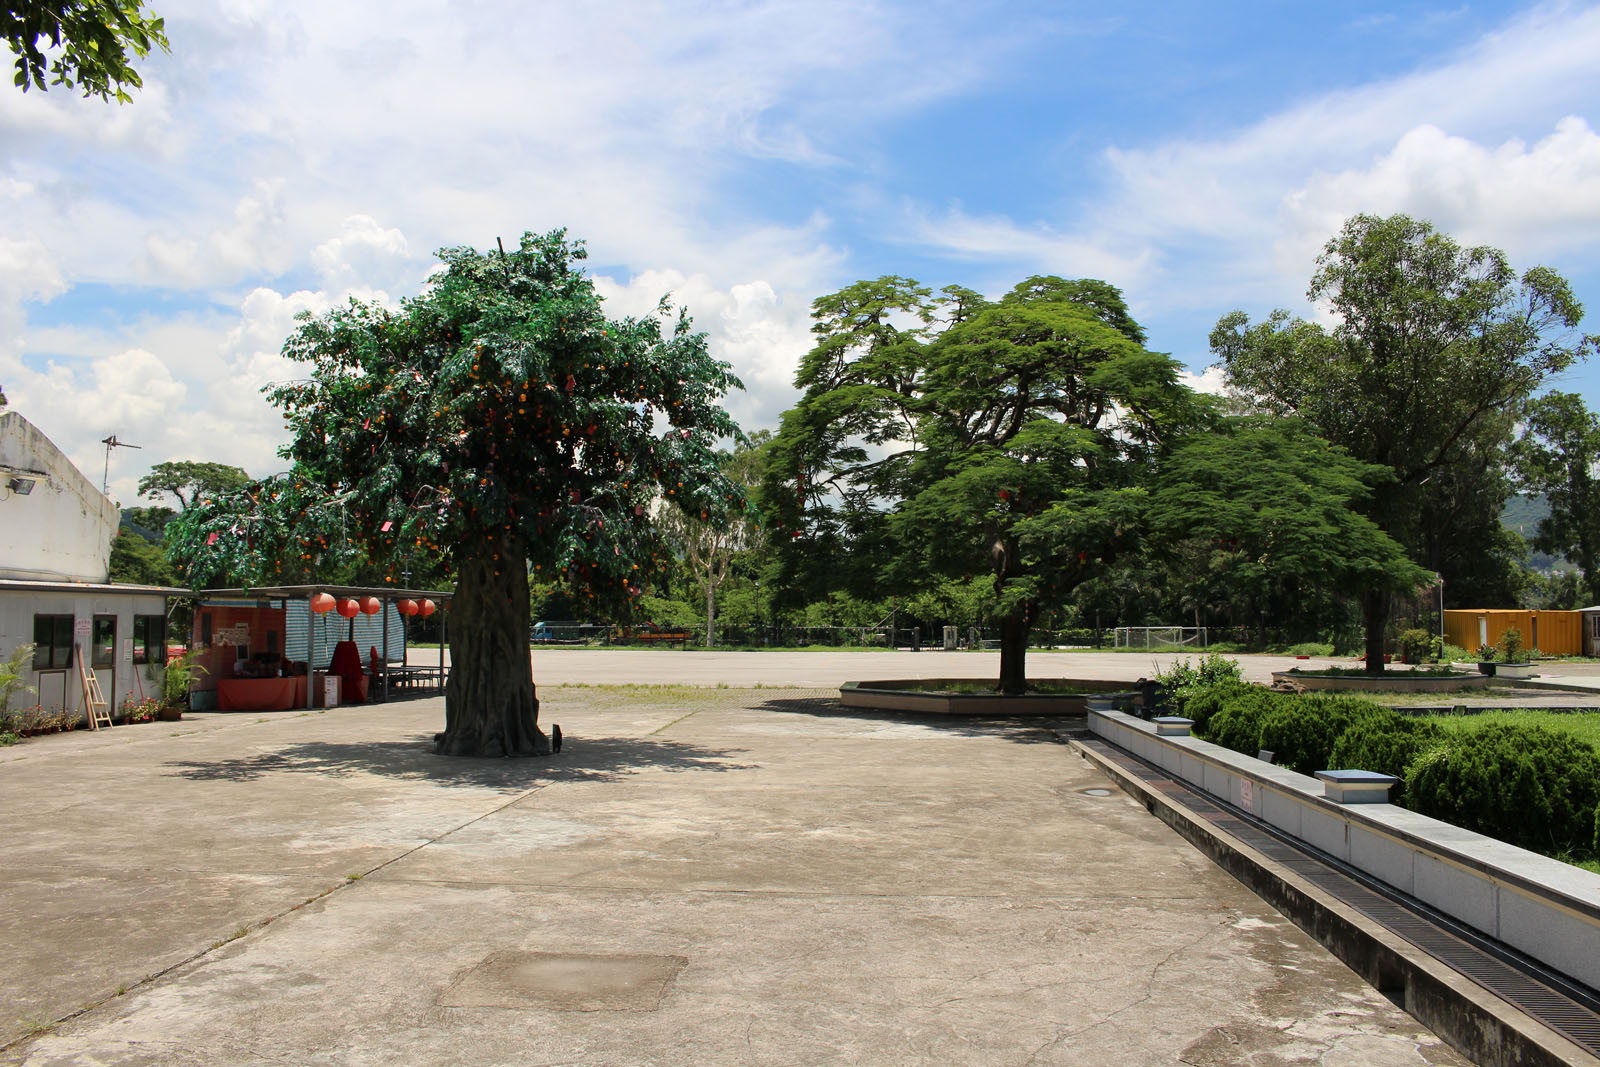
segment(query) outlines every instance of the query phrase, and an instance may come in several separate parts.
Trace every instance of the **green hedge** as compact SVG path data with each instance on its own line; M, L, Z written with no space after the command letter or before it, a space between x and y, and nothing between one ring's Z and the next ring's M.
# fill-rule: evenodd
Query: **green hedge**
M1275 698L1270 709L1260 720L1257 748L1274 751L1276 763L1307 775L1339 766L1355 768L1359 765L1337 765L1331 761L1331 754L1339 738L1357 722L1399 717L1386 708L1363 699L1327 694L1297 696L1290 694L1274 694ZM1358 769L1374 770L1361 764Z
M1328 756L1328 766L1332 768L1365 770L1392 775L1401 779L1390 791L1391 802L1403 806L1407 804L1405 779L1411 766L1423 754L1443 742L1446 732L1436 723L1428 719L1386 711L1384 715L1367 717L1354 721L1338 736Z
M1391 793L1391 800L1421 813L1509 843L1557 857L1600 851L1600 752L1582 740L1535 725L1490 723L1475 729L1448 731L1430 719L1403 715L1361 698L1323 694L1294 695L1230 680L1186 689L1184 713L1195 722L1196 736L1250 756L1265 748L1274 752L1279 764L1308 775L1324 769L1359 769L1394 775L1402 780Z
M1494 724L1448 737L1413 761L1406 778L1408 806L1420 813L1529 849L1557 856L1596 847L1596 809L1600 802L1600 754L1580 740L1538 727Z

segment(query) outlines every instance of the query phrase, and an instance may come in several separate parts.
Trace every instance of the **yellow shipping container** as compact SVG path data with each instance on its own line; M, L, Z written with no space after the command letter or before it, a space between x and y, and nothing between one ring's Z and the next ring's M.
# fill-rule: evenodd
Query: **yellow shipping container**
M1547 655L1582 655L1582 615L1579 611L1545 610L1454 609L1445 611L1445 636L1448 643L1473 651L1483 645L1496 645L1507 629L1514 628L1520 630L1524 647L1531 651L1536 649Z

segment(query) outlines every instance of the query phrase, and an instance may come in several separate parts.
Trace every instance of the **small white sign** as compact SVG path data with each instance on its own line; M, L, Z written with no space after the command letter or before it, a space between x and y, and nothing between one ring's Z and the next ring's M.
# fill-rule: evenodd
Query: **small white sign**
M81 640L86 640L90 637L92 630L92 621L87 618L75 619L75 636Z
M250 628L248 623L238 623L231 627L214 629L213 639L216 644L243 647L248 647L250 642Z
M1253 783L1247 779L1241 780L1240 794L1241 798L1240 805L1246 812L1253 813Z
M122 658L125 663L131 663L133 654L133 638L124 638L122 642Z

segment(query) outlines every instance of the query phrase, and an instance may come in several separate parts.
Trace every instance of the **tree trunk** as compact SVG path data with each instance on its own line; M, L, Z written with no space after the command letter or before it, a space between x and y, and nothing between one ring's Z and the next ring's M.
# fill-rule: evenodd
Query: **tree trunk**
M1000 621L1000 635L1001 659L998 686L1001 692L1009 694L1023 694L1027 688L1025 660L1029 629L1027 608L1023 608L1015 614L1003 617Z
M715 646L716 594L716 584L708 583L706 589L706 617L707 621L706 642L707 649Z
M549 743L537 724L539 706L533 681L528 640L529 609L525 546L519 537L503 534L482 543L473 554L460 556L458 583L451 603L450 650L451 666L446 693L446 730L434 737L437 754L485 757L545 755L550 752Z
M1370 673L1384 673L1384 640L1388 619L1391 596L1388 592L1375 590L1364 591L1361 599L1365 640L1365 670Z

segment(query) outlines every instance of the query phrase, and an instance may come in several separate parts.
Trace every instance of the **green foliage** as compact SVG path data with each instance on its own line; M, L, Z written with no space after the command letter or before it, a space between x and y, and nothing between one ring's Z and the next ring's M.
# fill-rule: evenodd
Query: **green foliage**
M154 499L164 494L177 499L181 510L187 510L190 505L201 499L239 491L249 484L251 478L240 468L220 463L199 461L172 461L155 464L147 475L138 482L138 492L142 496Z
M1507 663L1519 663L1524 662L1524 648L1522 635L1518 628L1512 627L1503 631L1497 645L1500 659Z
M1116 288L1105 283L1043 276L1027 279L995 304L954 285L935 298L928 288L896 276L856 284L813 303L817 344L802 362L796 381L805 395L783 418L763 483L763 503L777 531L778 584L813 600L828 591L915 596L945 579L988 585L982 613L1002 623L1002 688L1021 689L1026 633L1047 610L1067 604L1074 590L1135 549L1148 504L1146 488L1154 458L1192 419L1191 394L1178 384L1173 360L1142 348L1143 337Z
M1425 577L1390 536L1359 512L1375 485L1391 476L1385 468L1361 462L1316 436L1305 423L1291 419L1229 418L1182 443L1165 464L1151 501L1155 527L1167 544L1188 543L1194 562L1177 574L1180 582L1207 587L1190 595L1202 602L1231 601L1242 618L1301 612L1313 590L1348 595L1368 588L1409 589Z
M1187 659L1173 661L1166 671L1158 673L1153 678L1166 689L1168 702L1174 714L1191 717L1187 708L1190 698L1200 691L1231 683L1241 684L1241 667L1237 660L1226 658L1214 651L1201 657L1197 666ZM1202 729L1197 719L1196 730Z
M8 659L0 662L0 712L8 707L11 695L18 692L34 693L36 689L23 683L24 673L30 669L31 661L35 646L32 642L18 647Z
M175 586L177 581L172 567L163 550L131 530L124 528L113 538L110 554L109 579L112 583L161 586Z
M1351 722L1335 741L1328 756L1329 768L1363 770L1392 775L1400 779L1390 790L1391 803L1406 805L1405 780L1410 768L1422 754L1442 743L1445 734L1439 724L1429 719L1390 712L1360 717Z
M123 87L140 88L143 81L129 62L128 50L141 59L154 47L170 51L163 20L143 10L142 0L9 0L0 17L8 45L16 56L14 84L26 92L31 86L46 92L46 59L51 84L82 88L85 96L114 97L122 104L132 100ZM46 49L59 51L51 58Z
M1406 776L1407 803L1420 813L1548 855L1587 849L1595 844L1596 807L1600 802L1600 753L1569 736L1538 727L1493 724L1451 736L1416 759Z
M1253 327L1241 311L1222 318L1211 336L1211 348L1224 365L1229 383L1269 415L1298 415L1358 460L1390 469L1391 477L1375 487L1365 513L1394 540L1444 574L1453 589L1463 588L1455 570L1503 553L1466 529L1499 531L1498 514L1509 488L1500 470L1516 407L1544 381L1595 349L1596 338L1569 336L1584 315L1567 282L1549 269L1535 267L1518 278L1499 251L1491 248L1463 248L1428 224L1399 214L1385 219L1358 214L1324 248L1307 295L1335 319L1332 330L1277 312ZM1380 671L1389 594L1376 585L1363 592L1368 666Z
M1216 744L1253 756L1260 750L1261 723L1277 704L1277 695L1262 686L1225 683L1190 699L1185 708L1201 711L1200 717L1191 713L1186 716L1196 721L1196 731L1204 720L1204 738ZM1215 710L1210 706L1215 699Z
M187 706L191 683L196 673L207 674L207 669L195 661L206 651L206 646L197 646L182 655L169 659L165 665L162 677L162 702L169 706Z
M1571 559L1579 567L1590 603L1600 599L1600 479L1600 417L1586 409L1581 395L1553 391L1529 403L1525 432L1515 449L1518 474L1524 489L1544 495L1549 513L1539 521L1532 541L1537 549Z
M665 566L647 509L656 496L709 516L745 516L745 500L723 474L713 445L738 430L717 402L737 381L681 313L664 333L665 304L652 318L607 320L591 280L577 266L586 252L559 232L525 235L519 250L504 256L459 247L440 251L446 269L398 312L358 302L305 321L285 345L285 356L309 365L308 379L272 388L269 398L284 410L292 440L283 453L297 464L290 473L190 507L174 528L174 553L191 568L190 581L210 585L300 580L360 553L392 574L411 555L432 557L452 571L468 558L498 559L501 571L521 572L524 558L533 560L536 582L567 581L591 598L622 605Z
M1274 751L1275 762L1303 774L1312 775L1319 770L1333 769L1331 754L1341 735L1356 723L1393 714L1375 703L1357 698L1327 694L1278 694L1274 707L1261 717L1256 748Z
M1429 658L1433 650L1433 636L1425 630L1413 628L1401 632L1397 637L1396 642L1402 656L1407 662L1420 663Z

